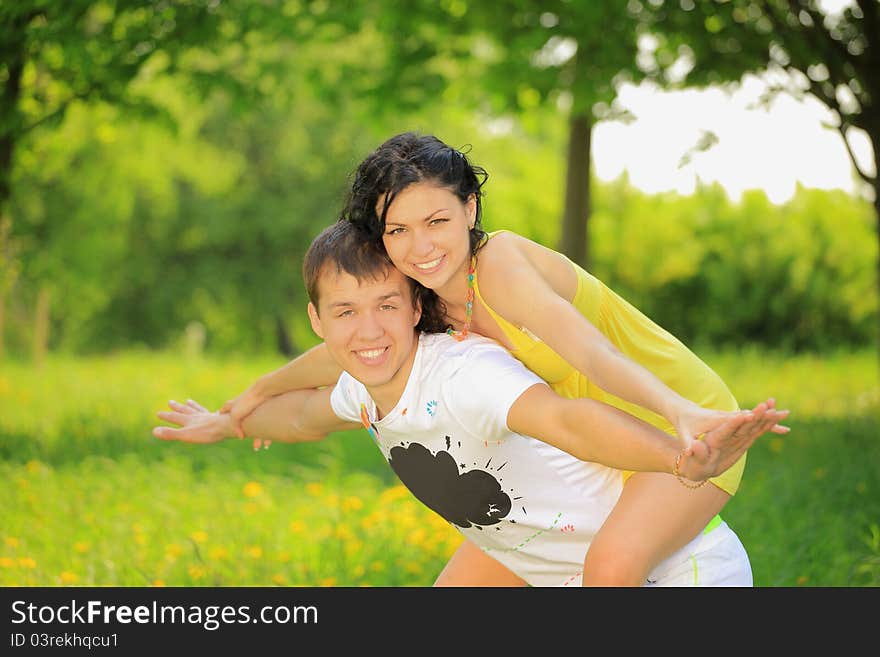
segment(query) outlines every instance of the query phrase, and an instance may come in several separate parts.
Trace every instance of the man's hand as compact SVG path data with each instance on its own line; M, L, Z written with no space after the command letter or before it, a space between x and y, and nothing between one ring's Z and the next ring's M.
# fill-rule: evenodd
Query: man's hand
M775 400L771 398L759 404L750 411L742 411L732 415L719 426L707 432L701 440L694 441L683 450L679 465L679 471L684 478L698 481L719 475L733 465L760 436L767 432L786 435L791 428L777 424L789 416L789 411L775 409Z
M188 400L187 404L181 404L171 399L169 406L173 411L161 411L156 414L162 420L179 426L180 428L161 426L154 427L152 432L155 437L164 440L172 440L200 444L207 444L219 442L227 438L231 438L237 435L231 418L228 414L212 413L193 400Z

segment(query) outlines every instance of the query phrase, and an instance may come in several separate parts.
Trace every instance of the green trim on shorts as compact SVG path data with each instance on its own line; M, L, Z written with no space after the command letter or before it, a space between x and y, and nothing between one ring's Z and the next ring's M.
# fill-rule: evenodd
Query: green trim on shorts
M716 514L710 521L702 532L704 536L709 533L721 524L722 520L721 516Z
M698 586L698 568L696 559L692 554L690 557L692 563L693 571L693 586Z

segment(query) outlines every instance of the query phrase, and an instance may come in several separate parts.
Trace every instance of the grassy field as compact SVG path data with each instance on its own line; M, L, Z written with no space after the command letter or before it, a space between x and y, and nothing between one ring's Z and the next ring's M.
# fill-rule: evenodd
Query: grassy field
M317 444L273 446L255 454L247 441L203 447L157 441L149 433L168 398L194 398L214 408L280 361L188 359L169 353L125 353L110 357L79 359L53 358L41 369L6 361L0 370L0 585L198 586L202 585L429 586L461 539L443 520L420 505L398 482L364 432L343 433ZM787 438L771 437L752 448L742 487L723 514L749 550L757 586L880 586L880 393L876 352L790 357L756 351L700 355L725 378L744 407L770 394L793 413Z

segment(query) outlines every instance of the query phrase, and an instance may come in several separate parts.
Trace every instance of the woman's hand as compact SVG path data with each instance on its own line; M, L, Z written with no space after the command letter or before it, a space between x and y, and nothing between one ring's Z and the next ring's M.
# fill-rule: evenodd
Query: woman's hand
M683 404L674 412L673 417L667 418L673 425L678 436L682 441L685 448L691 447L698 437L721 427L728 421L741 415L745 411L721 411L704 408L685 399ZM775 424L767 430L781 435L787 433L789 428ZM765 402L768 410L775 410L775 401L772 397Z
M220 413L228 413L234 426L236 435L240 438L244 438L245 435L242 426L244 419L249 415L261 404L268 398L258 391L255 385L253 385L236 397L225 402L218 411ZM258 447L255 443L255 449Z
M687 479L700 481L719 475L733 465L760 436L768 432L780 434L788 433L790 429L777 423L788 417L789 411L775 409L775 400L771 398L759 404L750 411L740 411L731 414L716 427L706 432L702 440L696 440L684 447L678 462L678 474Z

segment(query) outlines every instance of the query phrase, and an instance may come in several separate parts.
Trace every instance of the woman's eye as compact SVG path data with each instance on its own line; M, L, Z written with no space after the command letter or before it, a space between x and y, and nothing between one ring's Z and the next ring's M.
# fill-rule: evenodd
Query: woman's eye
M386 232L387 235L397 235L403 232L404 228L395 228Z
M445 223L449 221L447 218L436 218L431 221L431 224L434 225L442 223Z

